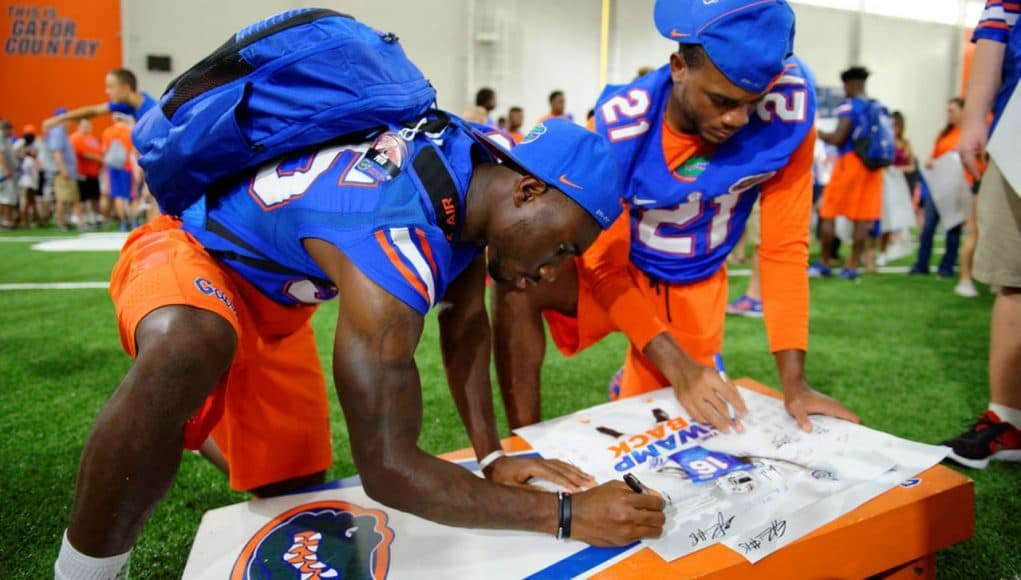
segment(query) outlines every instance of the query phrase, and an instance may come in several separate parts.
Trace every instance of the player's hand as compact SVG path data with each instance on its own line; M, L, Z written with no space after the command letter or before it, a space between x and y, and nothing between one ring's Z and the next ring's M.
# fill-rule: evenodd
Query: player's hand
M663 498L656 495L635 493L623 481L612 481L589 490L572 496L572 514L571 537L595 546L623 546L645 538L659 537L662 533L665 519Z
M671 381L677 399L695 421L712 424L719 432L729 432L732 426L738 433L744 432L744 427L739 418L747 414L747 407L736 387L732 382L724 381L716 370L702 365L694 365L693 368L683 373L680 379ZM728 403L733 407L736 417L732 418L728 407Z
M729 432L732 425L739 433L745 430L740 421L732 421L727 405L729 402L735 411L738 419L747 413L746 405L733 383L723 380L717 371L699 364L689 357L669 333L663 332L651 340L643 351L653 362L673 387L677 399L695 421L712 424L720 432Z
M51 117L44 120L41 125L42 130L44 133L55 126L59 123L59 117Z
M979 159L984 159L988 137L989 129L984 118L974 119L966 116L962 121L961 134L956 150L960 155L962 163L969 174L976 179L980 179Z
M844 406L837 400L816 391L803 382L800 386L792 388L785 385L784 390L785 406L788 412L796 421L801 429L806 432L812 432L812 425L809 419L809 415L817 414L829 416L857 423L861 422L860 418Z
M545 480L558 485L574 493L593 487L597 483L593 477L574 466L559 460L547 460L535 457L520 457L506 456L495 460L484 472L487 478L496 483L521 487L529 487L529 480L534 478Z

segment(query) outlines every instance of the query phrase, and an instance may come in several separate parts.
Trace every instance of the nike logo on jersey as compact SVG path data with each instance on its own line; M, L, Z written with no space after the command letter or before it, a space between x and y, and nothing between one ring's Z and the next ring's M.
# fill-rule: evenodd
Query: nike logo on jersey
M675 29L671 29L670 36L673 38L680 38L690 36L690 34L686 33L679 32L679 31Z
M656 203L656 200L652 199L645 199L634 197L632 202L636 205L650 205Z
M567 174L562 174L559 179L560 182L564 184L577 189L582 190L585 188L568 180Z

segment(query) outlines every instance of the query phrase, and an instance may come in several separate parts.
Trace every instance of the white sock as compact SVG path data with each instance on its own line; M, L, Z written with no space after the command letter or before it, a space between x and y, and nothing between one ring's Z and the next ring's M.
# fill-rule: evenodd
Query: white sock
M131 551L118 555L102 558L91 557L81 553L70 544L65 530L59 554L54 566L54 580L115 580L130 557Z
M994 403L990 403L989 410L993 411L1001 420L1009 423L1015 427L1021 429L1021 409L1018 409L1007 406Z

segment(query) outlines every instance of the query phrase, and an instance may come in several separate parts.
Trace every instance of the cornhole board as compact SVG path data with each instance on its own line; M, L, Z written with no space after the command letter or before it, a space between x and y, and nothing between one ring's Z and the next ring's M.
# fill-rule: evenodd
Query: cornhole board
M970 537L974 534L974 492L971 480L943 466L935 466L754 564L723 545L715 545L669 563L641 544L612 549L588 547L576 541L558 542L541 534L449 528L382 506L365 496L356 477L325 484L298 495L247 502L207 512L198 532L183 578L275 578L274 570L305 578L286 565L287 560L318 562L319 558L306 558L320 548L325 566L309 578L349 577L355 569L341 570L342 565L355 566L361 559L361 569L379 577L428 577L563 578L580 576L600 578L744 578L831 577L936 578L936 552ZM369 545L330 543L310 535L300 543L272 541L272 529L297 514L307 517L325 517L342 528L359 530L357 537ZM477 469L473 452L469 448L441 456L471 469ZM522 439L514 437L503 440L505 450L524 454L532 451ZM274 550L277 567L269 570L257 564L259 550ZM739 379L741 386L779 398L780 394L750 379Z

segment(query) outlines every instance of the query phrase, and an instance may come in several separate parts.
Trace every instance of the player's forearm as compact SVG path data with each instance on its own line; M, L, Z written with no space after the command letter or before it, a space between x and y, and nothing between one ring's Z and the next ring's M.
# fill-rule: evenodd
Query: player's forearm
M976 44L972 64L971 74L967 86L967 97L964 112L965 123L972 122L985 123L987 115L991 112L995 98L1002 84L1002 68L1006 46L1002 43L986 39L980 39Z
M102 103L86 106L74 109L57 117L61 121L74 121L83 119L87 119L104 114L109 113L109 105L106 103Z
M449 387L476 454L479 459L501 447L496 428L489 371L490 365L491 341L489 321L484 308L480 308L466 318L453 309L441 311L439 317L442 355Z
M557 524L557 500L552 494L491 483L456 465L434 457L420 450L417 445L422 419L421 387L418 372L411 354L402 360L379 361L355 344L347 343L348 356L335 365L335 376L341 403L350 434L351 450L367 494L381 503L439 523L453 526L529 530L554 534Z
M669 332L664 331L652 339L642 351L669 380L674 381L675 377L692 375L698 371L701 365L689 356Z
M555 494L494 483L476 476L464 468L416 450L415 456L366 476L370 472L359 465L366 491L381 503L441 524L470 528L513 529L555 534L558 520L558 504Z
M781 384L785 393L788 394L795 390L805 389L808 385L806 381L804 369L806 354L805 350L793 349L775 351L773 354L775 359Z

